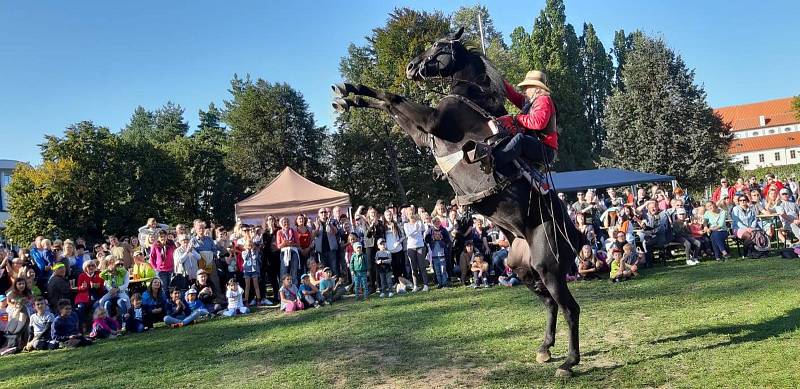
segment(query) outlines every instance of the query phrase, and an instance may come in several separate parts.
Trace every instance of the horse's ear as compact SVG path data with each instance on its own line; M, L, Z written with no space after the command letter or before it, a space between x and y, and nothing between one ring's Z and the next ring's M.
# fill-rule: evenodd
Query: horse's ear
M464 27L463 26L459 28L459 29L451 38L452 40L457 41L460 39L464 31Z

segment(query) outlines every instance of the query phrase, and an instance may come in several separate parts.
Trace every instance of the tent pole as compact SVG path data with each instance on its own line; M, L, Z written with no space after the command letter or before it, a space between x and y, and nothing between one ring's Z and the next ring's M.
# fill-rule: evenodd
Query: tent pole
M352 206L349 206L348 209L348 216L351 223L351 225L355 225L354 224L352 213Z

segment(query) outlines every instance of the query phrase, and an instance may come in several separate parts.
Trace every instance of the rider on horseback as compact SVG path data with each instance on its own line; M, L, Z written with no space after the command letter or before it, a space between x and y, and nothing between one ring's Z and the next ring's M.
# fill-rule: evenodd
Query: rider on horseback
M494 133L514 135L505 145L493 150L494 166L501 170L507 165L522 157L533 165L530 172L526 172L525 166L520 166L524 174L529 173L533 175L533 180L543 183L543 177L535 170L537 166L547 166L553 162L558 146L558 134L556 130L555 106L550 96L550 91L546 84L546 74L540 71L534 70L528 72L524 80L517 85L523 89L523 93L519 93L509 83L504 81L507 98L522 111L517 115L507 115L488 122Z

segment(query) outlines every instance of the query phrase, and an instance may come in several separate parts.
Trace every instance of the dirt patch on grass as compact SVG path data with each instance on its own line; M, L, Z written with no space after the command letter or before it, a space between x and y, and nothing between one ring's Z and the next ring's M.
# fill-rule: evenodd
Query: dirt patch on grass
M431 359L430 364L425 361L415 361L411 363L390 346L373 345L369 347L357 347L337 349L335 354L343 356L328 368L336 374L332 385L337 388L351 387L355 385L384 389L401 387L406 388L454 388L484 386L491 371L477 362L465 358L457 357L444 362ZM361 364L367 371L362 375L345 376L337 372L346 371L348 365L351 369L354 364Z

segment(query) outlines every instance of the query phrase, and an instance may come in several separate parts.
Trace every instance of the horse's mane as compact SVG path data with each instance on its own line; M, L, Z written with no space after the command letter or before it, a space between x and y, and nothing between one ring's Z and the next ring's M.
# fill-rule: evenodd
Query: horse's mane
M506 93L503 76L499 71L482 52L480 49L472 47L464 47L471 54L480 59L484 67L485 76L488 80L488 88L489 100L493 103L501 107L503 106L506 97Z

